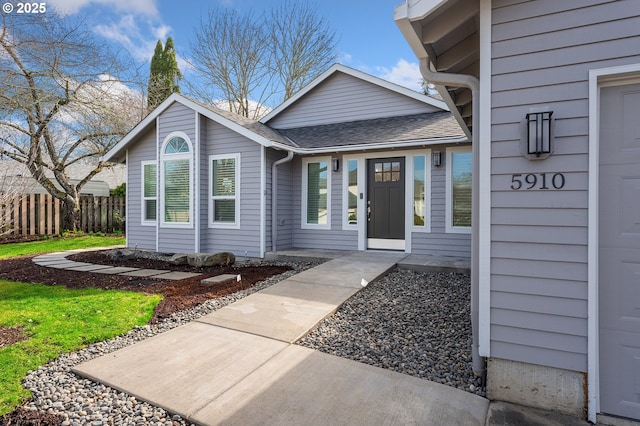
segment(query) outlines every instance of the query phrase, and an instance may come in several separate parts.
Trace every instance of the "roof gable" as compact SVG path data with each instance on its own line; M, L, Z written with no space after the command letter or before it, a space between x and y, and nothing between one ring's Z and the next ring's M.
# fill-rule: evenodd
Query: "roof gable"
M335 64L303 89L264 117L261 122L278 129L313 125L320 125L401 115L448 111L448 108L444 102L384 80L339 64Z
M176 92L170 96L140 122L111 149L102 157L103 161L123 162L124 149L133 142L155 123L157 118L175 103L179 103L251 140L261 145L268 147L278 145L296 147L294 143L276 131L263 124L233 113L188 98Z

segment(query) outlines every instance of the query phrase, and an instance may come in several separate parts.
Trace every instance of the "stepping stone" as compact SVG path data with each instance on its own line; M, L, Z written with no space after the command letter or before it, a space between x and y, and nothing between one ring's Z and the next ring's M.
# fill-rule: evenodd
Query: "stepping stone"
M131 276L138 277L154 277L162 274L166 274L170 272L170 271L165 270L149 269L142 269L134 271L122 273L121 275Z
M79 262L67 261L63 261L58 263L53 264L41 265L39 266L44 266L52 268L61 269L69 269L81 267L86 266L93 266L92 264L88 263Z
M201 281L202 284L214 284L218 283L232 279L236 279L240 276L239 275L233 274L224 274L220 275L208 278Z
M200 273L194 273L186 272L174 271L172 272L167 272L169 273L154 276L154 278L162 279L175 280L180 280L190 278L201 275Z
M91 272L106 274L120 274L133 271L140 269L141 268L121 267L109 267L111 268L107 268L93 271Z
M64 269L75 271L91 272L108 268L112 267L108 265L90 264L89 265L84 266L69 267Z

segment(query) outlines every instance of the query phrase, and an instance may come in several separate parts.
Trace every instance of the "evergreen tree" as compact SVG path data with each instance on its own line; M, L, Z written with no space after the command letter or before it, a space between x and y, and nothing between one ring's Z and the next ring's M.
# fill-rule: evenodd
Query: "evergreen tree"
M170 36L166 42L164 48L160 40L157 42L150 65L150 73L148 85L148 100L147 105L149 110L153 109L161 103L173 93L180 92L179 82L182 78L176 58L173 40Z

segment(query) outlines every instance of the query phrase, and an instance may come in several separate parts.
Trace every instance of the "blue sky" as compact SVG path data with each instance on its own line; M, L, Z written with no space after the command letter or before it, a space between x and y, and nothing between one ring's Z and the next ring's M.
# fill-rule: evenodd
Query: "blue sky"
M189 70L184 60L189 58L189 42L200 21L200 16L206 16L208 10L218 7L234 8L241 12L251 11L258 13L278 3L278 0L48 0L47 5L51 8L59 9L72 16L83 18L102 36L119 46L127 49L140 64L148 63L158 39L166 40L168 36L173 37L183 73L188 74ZM338 40L339 62L351 67L419 91L420 76L416 59L393 20L394 7L404 0L310 0L336 33Z

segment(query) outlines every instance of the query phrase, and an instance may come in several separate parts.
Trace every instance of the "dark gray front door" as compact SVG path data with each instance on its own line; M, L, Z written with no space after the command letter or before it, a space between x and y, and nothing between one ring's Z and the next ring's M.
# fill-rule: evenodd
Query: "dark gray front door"
M602 88L601 94L599 192L599 289L600 405L601 412L640 420L640 121L637 116L640 109L640 84L631 85Z
M405 236L405 161L404 157L394 158L374 159L368 160L367 211L368 218L367 231L369 241L368 248L382 248L403 249ZM384 242L384 240L397 240L393 241Z

